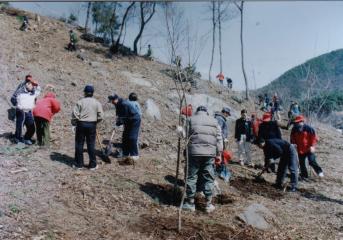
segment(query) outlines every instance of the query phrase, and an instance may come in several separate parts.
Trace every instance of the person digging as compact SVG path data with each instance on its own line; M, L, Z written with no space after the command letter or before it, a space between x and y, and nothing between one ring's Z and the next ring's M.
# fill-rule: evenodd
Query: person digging
M265 140L260 138L259 140L258 146L263 149L264 154L265 158L265 162L267 162L271 159L275 159L280 158L280 159L277 171L277 176L275 184L275 187L279 189L283 189L283 183L287 173L287 167L290 172L290 192L296 192L298 184L298 157L297 152L294 146L286 141L281 139L271 139Z

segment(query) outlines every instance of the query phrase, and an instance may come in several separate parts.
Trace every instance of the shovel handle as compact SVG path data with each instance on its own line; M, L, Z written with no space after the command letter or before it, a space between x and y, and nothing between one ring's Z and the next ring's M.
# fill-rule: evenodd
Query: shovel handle
M100 137L98 133L99 132L96 132L96 136L98 143L100 146L101 150L103 150L103 146L101 142Z

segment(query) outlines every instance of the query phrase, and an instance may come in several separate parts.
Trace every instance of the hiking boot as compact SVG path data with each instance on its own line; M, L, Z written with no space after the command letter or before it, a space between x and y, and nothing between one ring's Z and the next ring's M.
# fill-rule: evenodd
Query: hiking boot
M24 140L24 143L27 145L32 145L33 144L31 140Z
M186 211L194 212L195 210L195 208L194 199L187 199L189 200L185 200L184 205L183 203L182 208L185 212Z
M206 213L210 213L214 211L215 210L215 206L211 203L210 203L206 205L205 210Z
M297 192L297 188L296 187L292 187L288 189L287 192L288 192L292 193Z
M82 170L84 168L79 166L73 165L72 165L72 168L75 170Z
M92 171L96 171L94 170L98 169L98 165L94 166L96 167L90 167L89 170Z
M324 173L322 172L321 172L317 175L321 178L325 177L324 176Z

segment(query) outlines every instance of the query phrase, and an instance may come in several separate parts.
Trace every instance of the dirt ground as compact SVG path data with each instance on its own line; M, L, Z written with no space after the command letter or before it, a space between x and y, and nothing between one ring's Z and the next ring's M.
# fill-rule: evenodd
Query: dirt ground
M137 58L106 58L104 47L80 40L80 46L88 61L82 61L75 54L63 50L68 42L68 30L62 23L42 17L38 28L25 33L18 30L20 24L16 18L0 12L0 71L1 103L0 120L0 239L134 239L304 239L343 240L343 137L332 128L319 124L315 125L320 138L317 150L318 160L324 170L325 178L319 179L312 174L311 182L300 182L300 192L290 193L275 190L271 185L276 177L271 174L264 174L265 182L254 182L253 173L235 164L229 165L234 177L229 184L219 181L223 193L215 201L216 211L209 215L199 210L194 213L183 212L183 227L181 233L177 233L177 215L180 193L173 190L176 162L176 137L173 131L177 120L173 111L174 100L167 97L174 87L170 78L163 73L167 66ZM72 107L81 96L85 83L93 83L96 90L95 95L104 105L106 120L98 128L104 140L108 140L115 115L113 108L106 103L106 97L114 91L126 97L131 90L138 93L142 105L147 98L153 98L158 104L162 113L162 121L155 121L144 116L141 141L149 145L141 151L141 158L135 166L122 166L112 157L112 164L105 164L98 156L99 169L93 172L86 170L77 171L72 168L74 149L74 136L71 131L70 116ZM30 72L43 86L49 83L54 85L58 98L62 103L62 112L57 115L52 124L52 143L50 148L27 147L21 148L11 143L10 137L14 129L13 123L7 120L8 99L17 85ZM270 221L271 228L265 231L257 230L236 218L247 206L257 202L268 208L276 217ZM128 81L123 71L140 74L156 88L143 87ZM202 83L197 92L218 97L217 89L207 83ZM227 102L229 106L238 111L243 108L228 95L221 94L219 98ZM262 152L254 147L254 163L262 163ZM116 133L115 142L120 142L120 131ZM245 107L252 111L251 104L246 103ZM100 62L101 66L89 64L91 62ZM235 150L233 139L229 145ZM286 139L290 132L283 132ZM200 206L204 199L198 198Z

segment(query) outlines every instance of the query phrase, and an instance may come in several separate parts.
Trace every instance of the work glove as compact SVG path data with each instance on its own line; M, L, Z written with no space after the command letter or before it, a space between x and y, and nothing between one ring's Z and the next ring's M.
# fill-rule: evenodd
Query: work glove
M76 126L72 126L71 129L73 134L74 133L75 135L76 131Z
M313 153L315 153L315 147L313 146L310 147L310 152Z
M176 131L179 137L181 138L185 138L186 136L186 134L184 128L181 126L177 126Z

